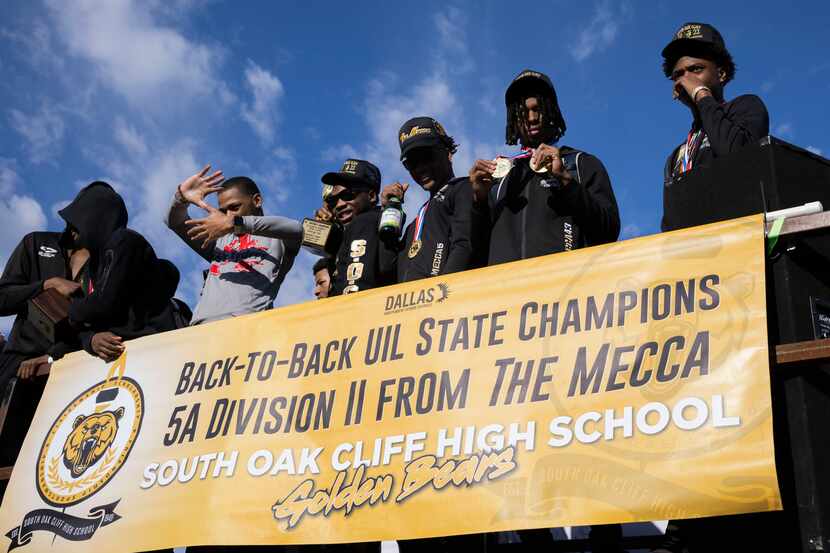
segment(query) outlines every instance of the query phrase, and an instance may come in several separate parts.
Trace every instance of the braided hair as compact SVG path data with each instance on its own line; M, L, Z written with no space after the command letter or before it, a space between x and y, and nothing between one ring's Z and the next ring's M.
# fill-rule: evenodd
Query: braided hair
M506 143L510 145L517 144L521 139L521 130L528 113L524 103L527 98L534 97L538 100L542 117L543 132L550 135L550 140L555 143L563 136L566 130L566 124L559 108L555 91L546 87L532 86L517 92L507 104L506 129Z

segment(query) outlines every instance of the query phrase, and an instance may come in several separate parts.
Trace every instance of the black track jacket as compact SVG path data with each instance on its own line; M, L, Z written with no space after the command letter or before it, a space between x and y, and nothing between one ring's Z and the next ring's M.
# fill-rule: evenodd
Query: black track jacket
M563 145L559 153L574 180L564 188L554 179L544 173L536 173L529 168L529 158L521 158L514 161L514 166L505 177L495 182L490 191L488 204L478 203L473 206L473 234L477 248L488 248L487 264L492 265L612 242L617 239L620 231L619 212L608 174L599 159L592 155ZM479 239L488 235L489 227L489 245Z

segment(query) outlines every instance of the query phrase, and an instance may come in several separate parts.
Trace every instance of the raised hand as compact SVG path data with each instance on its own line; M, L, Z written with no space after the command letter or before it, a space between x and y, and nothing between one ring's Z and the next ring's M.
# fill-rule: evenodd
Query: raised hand
M314 218L319 221L328 222L334 220L334 215L330 207L325 203L321 207L316 210L314 214Z
M208 216L200 219L193 219L185 221L185 224L191 228L187 232L188 237L194 240L203 240L203 249L219 238L232 232L233 230L233 216L222 212L208 205L204 208L208 211Z
M178 189L183 198L190 203L206 210L210 207L205 200L205 197L212 193L222 191L221 183L224 179L223 172L219 170L208 176L211 165L208 164L198 173L186 179L179 185Z
M381 193L381 205L385 207L391 197L396 197L403 202L405 194L409 187L408 183L395 182L384 187Z

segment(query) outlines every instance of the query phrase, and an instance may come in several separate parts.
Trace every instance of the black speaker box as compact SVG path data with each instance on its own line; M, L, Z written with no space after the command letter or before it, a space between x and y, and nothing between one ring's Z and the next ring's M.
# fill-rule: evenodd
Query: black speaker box
M722 158L716 158L710 166L697 168L664 185L664 211L662 225L663 231L680 229L758 213L791 207L814 201L821 201L825 209L830 209L830 161L808 151L768 135L756 146L750 146Z

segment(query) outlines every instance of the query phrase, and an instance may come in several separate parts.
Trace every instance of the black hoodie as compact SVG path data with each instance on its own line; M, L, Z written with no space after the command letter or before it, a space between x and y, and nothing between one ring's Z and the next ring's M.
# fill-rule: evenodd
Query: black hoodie
M81 190L72 203L58 212L62 218L80 234L79 244L89 250L94 289L87 297L73 302L70 308L70 321L81 330L81 337L84 349L93 354L90 342L94 332L109 331L125 339L130 339L176 328L171 300L178 284L179 272L171 262L158 258L152 247L142 235L126 227L128 216L124 201L107 183L96 181Z

